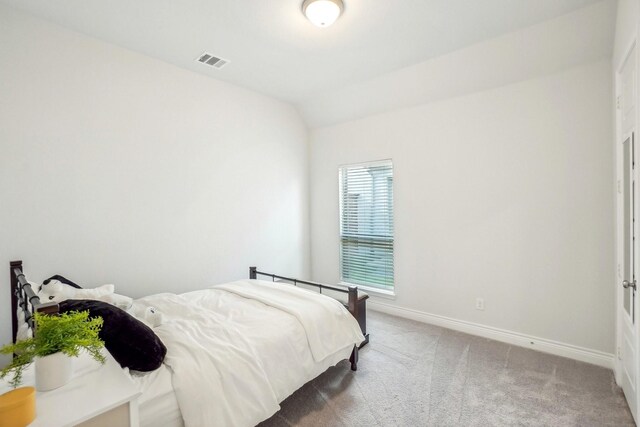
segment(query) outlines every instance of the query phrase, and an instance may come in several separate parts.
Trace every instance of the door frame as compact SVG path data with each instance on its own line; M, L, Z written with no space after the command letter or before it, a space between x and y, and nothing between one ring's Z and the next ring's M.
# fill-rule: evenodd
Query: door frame
M623 346L624 309L622 305L624 296L621 284L623 279L624 263L624 190L623 177L624 169L623 142L630 132L622 129L622 114L617 104L621 93L621 71L633 51L636 66L635 73L636 82L640 84L639 73L639 65L638 60L640 56L638 51L636 29L624 52L618 64L615 64L614 75L614 85L615 140L614 144L615 156L615 200L616 222L615 245L616 252L615 261L615 285L616 345L614 363L614 373L616 382L620 387L622 383L622 357L621 350ZM640 369L640 357L636 357L635 363L636 381L636 401L634 406L640 410ZM636 96L634 113L635 117L633 131L637 142L639 122L640 92L636 86ZM637 354L640 354L640 316L636 316L635 327ZM636 267L636 275L640 272L639 263L640 252L638 246L639 238L635 246L633 263ZM636 213L640 212L640 196L635 196ZM637 146L633 153L636 164L640 166L638 151ZM636 168L636 183L640 182ZM640 314L637 310L635 314Z

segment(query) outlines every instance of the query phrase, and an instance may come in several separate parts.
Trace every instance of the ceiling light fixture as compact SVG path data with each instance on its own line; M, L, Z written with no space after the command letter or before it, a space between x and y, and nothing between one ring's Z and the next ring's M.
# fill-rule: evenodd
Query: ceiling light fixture
M319 27L327 27L333 24L338 19L344 8L343 0L305 0L302 6L302 10L305 16L315 25Z

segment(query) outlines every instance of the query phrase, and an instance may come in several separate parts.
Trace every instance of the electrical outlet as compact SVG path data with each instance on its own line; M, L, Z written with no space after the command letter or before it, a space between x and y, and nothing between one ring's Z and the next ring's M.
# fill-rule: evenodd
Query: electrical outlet
M476 300L476 304L475 306L477 310L484 310L485 308L484 303L484 299L482 298L477 298Z

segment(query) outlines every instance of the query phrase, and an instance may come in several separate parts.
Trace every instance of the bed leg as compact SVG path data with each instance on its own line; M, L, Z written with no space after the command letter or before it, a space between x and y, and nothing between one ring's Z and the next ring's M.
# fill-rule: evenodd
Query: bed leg
M358 347L359 346L355 345L349 360L351 363L351 370L353 371L357 371L358 353Z

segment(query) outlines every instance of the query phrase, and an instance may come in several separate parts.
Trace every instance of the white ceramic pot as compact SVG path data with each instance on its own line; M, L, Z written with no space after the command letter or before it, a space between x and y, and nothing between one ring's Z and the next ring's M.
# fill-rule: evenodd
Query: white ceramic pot
M73 359L61 352L46 356L35 358L36 388L39 391L44 391L56 389L66 384L71 379L73 371Z

